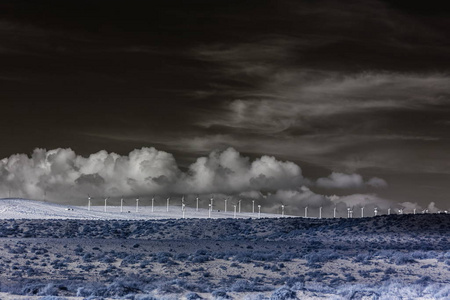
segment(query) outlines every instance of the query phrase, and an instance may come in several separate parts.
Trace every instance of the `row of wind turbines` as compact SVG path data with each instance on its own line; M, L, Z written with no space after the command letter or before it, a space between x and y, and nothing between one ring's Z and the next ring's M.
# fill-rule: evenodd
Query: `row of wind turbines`
M241 214L241 199L240 199L232 203L234 218L237 218L237 214ZM186 206L184 194L181 198L181 208L182 218L185 218L186 214ZM208 216L210 219L214 208L214 196L212 196L208 205ZM285 217L285 209L288 205L281 203L280 206L280 211L281 217ZM354 208L347 207L347 218L353 218ZM109 197L104 197L104 212L108 212L108 203ZM151 199L151 213L155 212L155 198L154 195ZM140 199L138 196L135 200L135 212L139 213L139 203ZM230 199L226 198L224 201L224 212L228 213L228 203ZM90 212L93 199L89 194L87 208ZM120 212L124 213L124 196L120 200ZM170 208L170 204L171 196L166 199L166 211L169 212ZM258 204L257 206L257 217L261 219L261 211L262 205ZM308 216L308 205L304 209L304 218L318 218L314 217ZM195 210L199 213L199 198L197 195ZM322 219L323 208L319 207L318 219ZM255 200L252 200L252 214L256 214L255 207ZM336 205L333 209L333 218L337 218L337 208ZM375 207L373 212L373 216L377 216L379 213L379 208ZM360 216L361 218L365 217L364 211L365 207L364 206L360 208L361 211ZM401 208L393 212L399 214L404 214L404 209ZM387 211L387 215L391 215L392 210L388 207ZM413 209L412 213L416 215L416 209ZM428 213L428 210L423 210L422 213Z
M234 213L234 218L237 218L237 213L241 213L241 204L242 200L238 200L236 203L233 203ZM208 206L208 215L211 219L211 214L213 210L214 201L214 197L211 197ZM182 217L185 218L186 207L184 194L181 199L181 203ZM108 201L109 197L104 197L104 212L108 212ZM91 211L92 201L93 198L88 194L88 206L87 204L88 211ZM151 211L153 214L155 206L155 197L151 197ZM169 212L170 206L170 201L171 197L166 198L166 211ZM124 196L120 200L120 212L123 213L124 203ZM139 211L139 203L140 199L137 196L136 201L135 212L138 213ZM224 199L224 212L227 213L227 207L228 199ZM196 200L196 211L199 212L199 198L197 195ZM255 200L252 200L252 213L255 214ZM258 205L258 218L262 217L261 216L261 205ZM284 205L282 205L282 214L284 217Z

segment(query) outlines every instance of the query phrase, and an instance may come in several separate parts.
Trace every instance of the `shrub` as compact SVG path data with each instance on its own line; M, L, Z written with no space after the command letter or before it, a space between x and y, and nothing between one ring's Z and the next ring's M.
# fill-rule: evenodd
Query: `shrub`
M380 295L378 292L365 286L361 285L346 285L348 286L341 287L337 292L337 294L341 296L345 299L379 299Z
M421 278L417 279L414 283L414 284L427 285L432 281L431 277L427 276L422 276Z
M304 256L307 261L307 263L308 265L312 265L318 263L322 263L333 260L337 259L340 257L333 251L321 251L317 253L312 253Z
M254 284L251 282L247 280L243 279L240 279L235 282L232 285L230 289L233 292L250 292L254 291Z
M117 296L121 297L131 293L137 293L141 292L141 283L137 280L133 278L119 278L114 281L114 282L107 286L105 293L105 296L113 296L117 297Z
M116 259L110 256L106 255L102 257L101 257L99 261L103 263L112 263L116 261Z
M181 293L184 291L183 288L181 288L177 281L168 281L170 282L165 282L158 287L158 291L163 294L170 294Z
M33 283L29 284L25 284L20 293L20 294L25 295L37 295L45 286L45 284Z
M191 262L196 263L204 263L211 260L210 257L211 256L205 255L197 255L190 258Z
M212 297L213 295L214 299L218 300L225 299L231 299L231 298L225 291L221 290L217 290L212 292Z
M270 300L294 300L298 299L296 295L296 292L286 287L283 287L279 288L273 292L270 298Z
M394 269L391 267L390 267L385 270L385 274L395 274L396 273L395 269Z
M185 295L187 296L185 296L187 300L191 300L204 299L196 293L191 292L187 294Z
M393 257L393 262L397 265L402 265L412 263L416 263L417 261L413 259L409 253L396 253Z
M156 300L158 299L152 296L153 295L145 294L139 294L134 296L134 300Z

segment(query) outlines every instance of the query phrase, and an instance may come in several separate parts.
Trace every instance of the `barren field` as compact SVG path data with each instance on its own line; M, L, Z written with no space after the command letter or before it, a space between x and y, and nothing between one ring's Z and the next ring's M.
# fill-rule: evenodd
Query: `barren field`
M0 277L1 299L258 299L448 299L450 295L450 216L445 214L422 214L418 215L395 215L353 219L315 219L293 218L231 219L94 220L10 219L0 221Z

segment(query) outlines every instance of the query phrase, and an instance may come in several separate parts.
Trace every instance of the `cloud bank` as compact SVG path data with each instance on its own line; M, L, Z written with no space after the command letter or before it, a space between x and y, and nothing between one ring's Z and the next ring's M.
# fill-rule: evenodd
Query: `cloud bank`
M194 194L217 193L233 194L251 190L273 190L298 186L306 182L299 166L291 162L282 162L271 156L263 156L255 160L251 161L232 148L220 152L214 151L209 156L198 158L194 163L190 165L187 172L182 172L172 154L152 148L143 148L132 151L126 156L101 151L86 157L79 156L72 149L56 149L47 151L43 149L36 149L30 157L24 154L17 154L1 160L0 167L1 191L4 195L11 192L16 196L35 198L45 195L54 198L67 198L80 197L87 194L106 196L168 194Z
M386 182L379 178L372 178L365 182L360 174L333 173L325 178L319 178L316 183L304 177L301 168L293 162L279 160L271 156L265 156L252 160L242 155L232 147L222 151L213 151L207 156L197 158L185 171L181 170L172 154L152 148L143 148L135 150L124 156L102 150L87 157L80 156L70 149L57 149L51 150L35 149L31 156L20 154L13 155L0 161L0 192L3 197L20 197L34 199L44 199L56 202L66 202L70 201L83 205L88 194L95 198L108 197L149 197L155 195L159 197L186 195L187 201L191 200L197 195L209 196L214 193L217 200L228 198L232 201L243 200L243 208L248 208L252 198L272 212L278 210L281 203L289 206L290 213L300 214L305 205L314 209L321 207L368 205L387 208L390 202L375 195L358 194L344 197L320 195L311 190L314 186L337 188L361 188L368 185L379 187L385 186Z

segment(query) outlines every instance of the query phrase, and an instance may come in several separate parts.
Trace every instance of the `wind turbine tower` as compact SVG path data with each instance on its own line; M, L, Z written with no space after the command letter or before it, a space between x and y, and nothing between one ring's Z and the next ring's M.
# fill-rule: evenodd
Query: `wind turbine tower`
M224 211L226 214L227 210L227 202L228 200L227 197L224 201Z
M88 211L92 210L91 209L91 198L88 194Z
M390 215L391 209L392 208L388 208L388 215Z
M336 218L336 205L333 210L333 217Z
M252 200L252 212L254 215L255 211L255 200Z
M121 201L120 211L122 214L123 210L123 198L122 196Z
M416 212L416 208L413 209L413 213L415 216Z
M348 214L347 218L350 218L350 208L347 208L348 212Z
M364 207L361 207L361 218L364 218Z
M105 200L104 212L107 212L107 201L109 197L106 197Z
M151 212L154 212L154 195L151 200Z
M208 217L211 218L212 204L211 202L208 206L209 206L208 213Z
M198 213L199 209L199 198L197 194L196 201L196 210Z
M212 196L210 200L211 204L210 202L211 206L210 204L210 208L211 212L213 208L214 196Z
M181 207L182 205L182 212L183 210L183 206L185 197L184 199L184 194L181 199L181 205L182 203Z
M182 217L184 220L185 216L185 205L186 204L182 203Z
M374 209L374 216L377 216L378 212L378 208L376 206Z
M169 212L169 205L170 197L168 197L167 200L167 212Z
M241 213L241 200L242 202L241 198L238 202L239 208L239 213Z
M140 197L136 198L136 213L138 213L139 207L139 198Z
M237 208L236 204L233 205L234 209L234 218L236 218L236 206Z
M261 205L258 205L258 218L261 218Z
M284 216L284 212L285 206L283 203L281 206L281 214L283 218Z
M308 206L305 206L305 218L309 217L308 216Z

